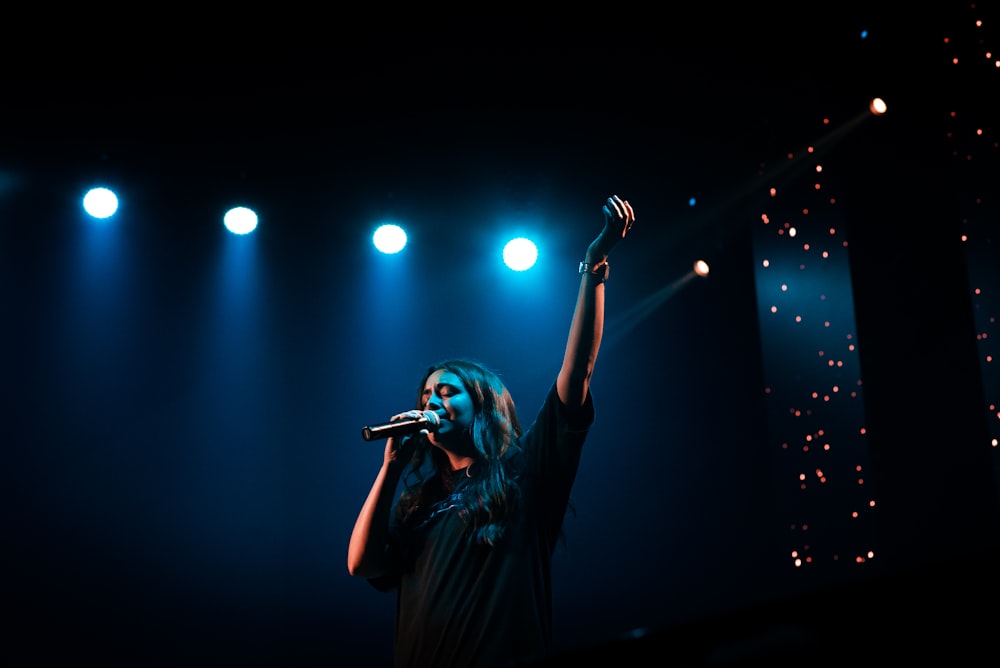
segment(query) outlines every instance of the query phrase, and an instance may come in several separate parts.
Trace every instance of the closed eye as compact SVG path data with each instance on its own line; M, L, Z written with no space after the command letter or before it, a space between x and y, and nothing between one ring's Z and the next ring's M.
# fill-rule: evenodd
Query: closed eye
M437 385L435 389L436 394L443 399L447 399L455 396L461 393L461 390L454 385L441 383ZM422 406L425 410L433 395L432 391L429 389L425 389L422 395Z

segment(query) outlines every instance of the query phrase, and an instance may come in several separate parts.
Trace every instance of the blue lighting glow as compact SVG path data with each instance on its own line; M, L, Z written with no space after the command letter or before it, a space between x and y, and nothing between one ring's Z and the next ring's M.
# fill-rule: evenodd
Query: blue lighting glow
M537 259L537 248L533 242L523 237L519 237L509 241L504 247L503 252L503 258L506 266L515 271L523 271L533 267Z
M228 211L224 217L224 222L225 226L230 232L240 235L244 235L249 233L256 229L258 221L257 214L250 209L243 207L237 207Z
M94 218L105 219L113 215L118 210L118 199L114 192L107 188L100 187L90 189L83 198L83 206L86 212Z
M399 252L406 246L407 240L406 232L399 226L394 224L383 224L377 228L373 235L373 242L376 248L381 252L387 254L394 254Z

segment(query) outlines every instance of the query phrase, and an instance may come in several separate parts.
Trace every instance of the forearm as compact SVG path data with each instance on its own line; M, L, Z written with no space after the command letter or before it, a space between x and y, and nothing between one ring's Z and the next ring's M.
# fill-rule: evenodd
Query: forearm
M372 577L383 574L387 568L386 557L386 548L389 536L389 521L393 506L396 485L399 478L399 472L385 463L380 469L375 481L356 520L349 543L348 558L348 571L353 576Z
M594 369L603 334L604 318L605 284L599 276L584 272L582 276L560 372L557 381L557 392L562 403L568 406L582 406L588 393L590 379Z

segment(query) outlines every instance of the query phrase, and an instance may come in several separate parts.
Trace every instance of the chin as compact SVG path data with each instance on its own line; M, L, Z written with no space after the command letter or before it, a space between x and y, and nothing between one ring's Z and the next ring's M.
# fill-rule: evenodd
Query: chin
M432 434L428 434L427 439L432 445L446 449L452 449L448 446L455 444L454 432L447 431L443 432L439 431Z

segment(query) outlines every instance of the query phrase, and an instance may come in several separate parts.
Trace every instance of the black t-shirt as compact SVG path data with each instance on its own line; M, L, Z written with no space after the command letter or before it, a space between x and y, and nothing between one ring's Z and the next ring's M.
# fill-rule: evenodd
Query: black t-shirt
M393 572L369 581L382 591L398 588L395 627L395 665L399 668L507 667L545 654L552 637L551 560L557 544L579 462L583 442L594 419L593 401L589 393L584 407L572 412L560 403L554 384L531 426L522 437L522 493L520 509L505 537L495 547L469 542L464 519L446 504L416 534L410 533L404 546L398 539L402 535L395 520L392 527Z

